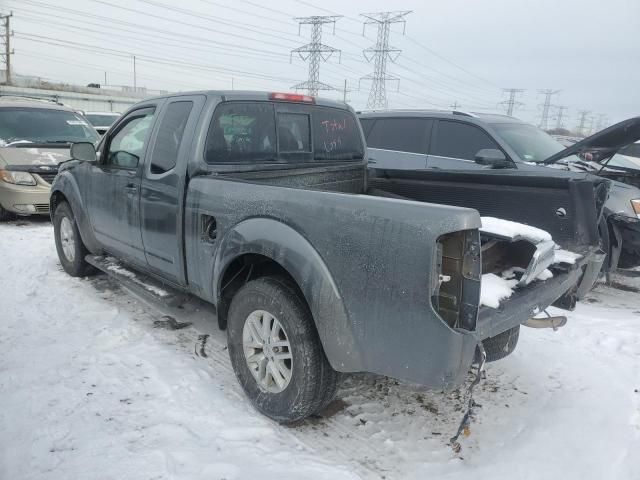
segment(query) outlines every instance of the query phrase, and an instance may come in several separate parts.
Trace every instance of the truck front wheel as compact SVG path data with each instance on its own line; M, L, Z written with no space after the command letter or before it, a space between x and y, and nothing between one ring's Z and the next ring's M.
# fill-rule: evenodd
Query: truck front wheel
M321 410L332 400L337 388L338 373L332 369L323 351L309 308L296 287L285 277L262 277L247 283L236 293L230 305L227 322L228 348L232 365L239 382L256 409L268 417L283 423L291 423L305 418Z
M85 257L88 253L88 251L83 243L72 211L68 203L64 202L59 204L54 213L53 219L55 243L60 263L64 270L70 275L76 277L88 275L92 270L91 265L86 262Z

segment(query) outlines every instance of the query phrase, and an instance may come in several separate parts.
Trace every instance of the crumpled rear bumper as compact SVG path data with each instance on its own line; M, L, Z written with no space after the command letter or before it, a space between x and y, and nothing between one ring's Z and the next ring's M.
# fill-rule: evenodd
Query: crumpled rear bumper
M479 340L494 336L518 325L533 317L563 297L570 296L574 299L580 299L591 289L596 281L605 258L604 254L596 246L574 264L569 266L564 273L554 273L554 277L545 281L535 282L521 289L514 291L513 295L496 309L481 306L474 335ZM564 308L572 309L576 301L570 301ZM555 305L563 309L562 303Z

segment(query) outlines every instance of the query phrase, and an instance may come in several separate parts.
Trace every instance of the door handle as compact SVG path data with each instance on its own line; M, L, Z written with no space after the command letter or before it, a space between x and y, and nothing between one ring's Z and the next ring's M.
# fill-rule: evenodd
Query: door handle
M137 186L136 184L132 183L127 183L124 189L130 192L137 192L138 187Z

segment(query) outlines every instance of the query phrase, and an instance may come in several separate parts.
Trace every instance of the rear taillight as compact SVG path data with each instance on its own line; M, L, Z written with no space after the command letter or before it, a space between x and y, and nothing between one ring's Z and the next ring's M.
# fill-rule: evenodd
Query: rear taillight
M439 314L451 328L460 328L471 331L475 329L480 297L481 261L480 233L476 230L467 230L443 235L437 240L438 260L438 287L432 297L432 303Z
M300 94L286 93L272 93L268 96L270 100L286 101L290 102L311 103L315 103L315 98L312 96Z

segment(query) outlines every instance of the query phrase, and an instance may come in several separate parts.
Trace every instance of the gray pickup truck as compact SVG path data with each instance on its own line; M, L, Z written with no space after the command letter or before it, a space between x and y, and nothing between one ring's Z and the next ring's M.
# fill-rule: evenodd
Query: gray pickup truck
M440 389L460 384L471 366L479 341L491 344L553 303L572 309L579 285L592 286L595 252L583 250L578 261L554 263L548 241L530 245L517 235L480 233L481 219L477 210L394 198L393 192L368 188L366 150L360 124L349 106L302 95L208 91L154 98L138 103L116 121L98 144L75 143L71 150L73 159L62 164L52 187L50 206L60 264L72 276L87 275L101 255L109 255L174 289L200 297L216 307L218 325L227 330L229 355L239 382L257 409L274 420L289 422L305 418L326 406L335 393L340 372L374 372ZM481 305L482 275L491 269L522 268L519 288L496 309ZM596 188L586 180L580 184L583 220L596 226L598 214ZM497 356L513 343L511 334L502 340ZM555 194L569 193L558 183ZM518 185L512 187L517 202ZM536 193L527 189L528 200Z

